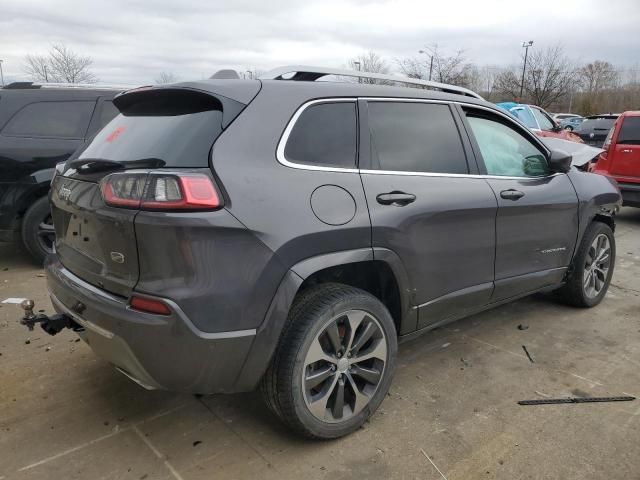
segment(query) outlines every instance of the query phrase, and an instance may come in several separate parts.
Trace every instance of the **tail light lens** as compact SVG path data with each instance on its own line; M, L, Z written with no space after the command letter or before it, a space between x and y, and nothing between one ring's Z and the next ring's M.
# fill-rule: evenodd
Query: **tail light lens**
M194 173L124 173L112 174L104 178L101 183L101 190L103 198L106 204L114 207L135 208L146 210L210 210L217 209L223 206L223 201L210 177L204 174Z
M150 313L160 315L168 315L172 312L167 305L162 301L149 298L142 297L136 296L132 296L130 300L130 307L135 310L141 311L146 313Z

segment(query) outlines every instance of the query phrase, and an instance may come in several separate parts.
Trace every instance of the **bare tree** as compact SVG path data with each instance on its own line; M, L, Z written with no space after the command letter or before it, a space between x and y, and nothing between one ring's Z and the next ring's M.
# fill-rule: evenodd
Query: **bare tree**
M500 74L496 79L496 88L502 95L518 101L531 103L546 108L558 103L569 93L570 89L576 78L576 72L572 63L565 55L561 46L556 46L541 50L535 51L529 55L523 88L525 98L519 98L520 84L519 67L515 67Z
M156 77L155 82L157 84L167 84L176 83L178 80L178 78L174 73L170 72L165 72L163 71Z
M353 58L348 61L348 65L351 69L365 72L386 74L389 73L389 67L385 60L379 55L373 51L369 51ZM370 78L363 78L356 80L360 83L371 84L388 84L389 82L382 80L378 80Z
M34 81L45 82L86 83L95 83L97 80L96 76L89 70L93 62L90 57L81 56L62 44L54 44L49 52L45 55L26 55L25 60L24 70Z
M580 83L586 92L592 94L597 94L603 89L615 87L618 81L619 76L613 65L609 62L597 60L582 67L577 72Z
M467 87L471 87L473 83L477 81L478 75L477 67L466 61L463 50L458 50L454 55L448 56L442 54L437 45L431 47L425 47L425 52L429 58L426 62L421 58L412 57L397 60L397 64L402 72L411 78L428 79L439 82L444 83Z

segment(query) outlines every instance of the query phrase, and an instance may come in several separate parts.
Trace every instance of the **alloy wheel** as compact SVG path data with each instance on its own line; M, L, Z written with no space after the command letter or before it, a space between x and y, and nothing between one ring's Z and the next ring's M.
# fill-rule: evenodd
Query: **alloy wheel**
M334 423L346 421L361 412L371 400L382 380L387 360L387 339L379 321L370 313L360 310L349 310L333 318L322 327L311 344L305 357L302 380L305 402L312 415L323 422Z
M606 284L611 263L611 247L609 239L606 234L599 234L594 240L588 250L585 263L583 277L583 286L585 295L590 298L595 298L601 293Z
M43 250L51 253L53 250L53 246L55 239L55 230L54 228L51 214L49 214L38 224L37 236L38 242Z

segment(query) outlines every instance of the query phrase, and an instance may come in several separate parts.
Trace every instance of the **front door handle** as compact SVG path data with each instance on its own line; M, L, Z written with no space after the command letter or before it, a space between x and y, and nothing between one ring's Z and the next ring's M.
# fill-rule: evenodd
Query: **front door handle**
M393 191L388 193L384 193L377 195L376 199L379 204L386 205L404 206L415 201L416 196L412 194L399 191Z
M519 199L526 195L522 192L514 189L507 189L509 190L504 190L500 192L500 194L501 198L514 201Z
M623 149L622 152L625 153L632 153L632 149Z

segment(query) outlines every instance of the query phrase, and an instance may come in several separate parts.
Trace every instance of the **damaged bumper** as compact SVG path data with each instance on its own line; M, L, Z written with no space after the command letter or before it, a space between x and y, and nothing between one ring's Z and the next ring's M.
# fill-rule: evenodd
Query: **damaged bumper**
M115 296L83 281L65 268L54 255L49 257L46 267L50 297L55 310L69 320L68 326L73 329L85 340L98 356L112 363L117 369L142 386L149 389L162 389L192 393L229 393L238 390L235 386L255 336L255 330L209 333L199 331L176 304L168 299L161 299L172 308L170 315L163 316L136 311L129 308L126 298Z

